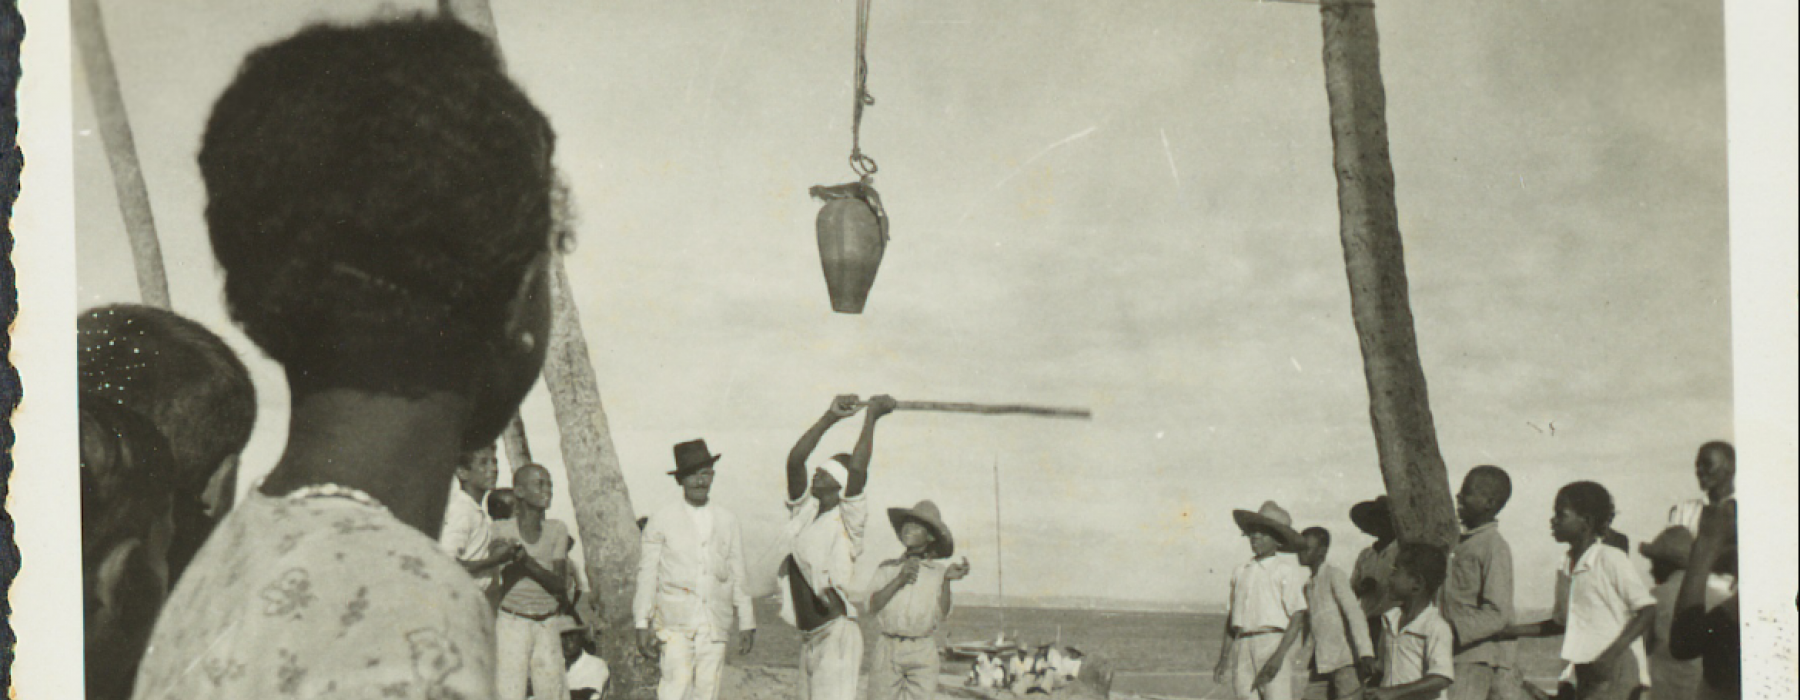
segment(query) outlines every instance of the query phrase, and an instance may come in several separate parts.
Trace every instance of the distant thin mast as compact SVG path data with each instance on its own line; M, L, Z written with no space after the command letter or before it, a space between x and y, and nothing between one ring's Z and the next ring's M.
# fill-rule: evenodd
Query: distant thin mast
M995 503L996 523L996 573L998 585L998 599L1000 619L1000 638L1004 640L1005 628L1005 610L1007 604L1004 597L1003 550L1001 531L1001 513L1000 480L998 468L998 459L996 455L994 462Z

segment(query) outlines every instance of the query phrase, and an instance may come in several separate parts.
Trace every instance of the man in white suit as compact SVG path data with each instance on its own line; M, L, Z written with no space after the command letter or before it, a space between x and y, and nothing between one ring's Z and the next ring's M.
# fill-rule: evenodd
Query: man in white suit
M657 700L717 700L719 683L735 613L740 653L748 654L753 647L755 625L752 599L748 593L739 524L730 512L709 504L714 465L721 455L712 455L702 439L674 445L675 471L670 472L683 490L683 501L651 515L643 529L642 549L633 611L639 652L650 658L660 658L661 677Z

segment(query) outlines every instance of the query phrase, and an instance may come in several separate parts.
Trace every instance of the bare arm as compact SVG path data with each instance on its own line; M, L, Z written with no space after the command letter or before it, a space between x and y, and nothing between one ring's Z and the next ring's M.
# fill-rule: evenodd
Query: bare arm
M873 616L883 610L896 594L903 588L916 580L918 563L916 560L906 560L901 566L900 570L882 586L874 591L871 596L868 614Z
M837 422L854 414L857 397L852 394L835 397L831 406L800 438L790 451L787 461L788 493L790 502L803 497L810 479L807 463L823 435Z
M1669 645L1671 655L1682 660L1698 658L1704 650L1710 627L1707 622L1706 593L1709 576L1734 540L1736 525L1736 501L1729 501L1723 504L1703 508L1698 530L1691 549L1685 575L1674 604Z
M872 457L875 428L878 420L894 410L896 403L890 396L882 395L870 399L863 428L852 456L851 463L847 466L848 480L843 492L845 498L855 498L863 492L868 476L868 470Z
M1549 637L1562 635L1565 629L1563 624L1553 619L1532 623L1510 625L1494 636L1498 639L1508 639Z

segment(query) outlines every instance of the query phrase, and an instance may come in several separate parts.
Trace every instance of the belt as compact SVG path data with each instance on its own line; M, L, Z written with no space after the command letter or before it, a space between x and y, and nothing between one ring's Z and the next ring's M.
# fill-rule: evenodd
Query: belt
M548 620L557 615L557 611L553 611L539 615L521 613L503 608L501 608L501 612L517 617L533 621L540 622Z
M1267 635L1272 634L1282 634L1286 630L1278 628L1262 628L1254 630L1237 633L1234 638L1240 639Z

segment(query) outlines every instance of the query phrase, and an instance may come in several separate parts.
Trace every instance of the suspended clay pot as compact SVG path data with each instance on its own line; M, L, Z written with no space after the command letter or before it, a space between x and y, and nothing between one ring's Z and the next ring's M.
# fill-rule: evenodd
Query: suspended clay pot
M847 314L861 314L885 250L886 238L886 218L874 189L864 182L830 187L814 187L811 194L826 201L816 220L817 238L823 270L834 311Z

